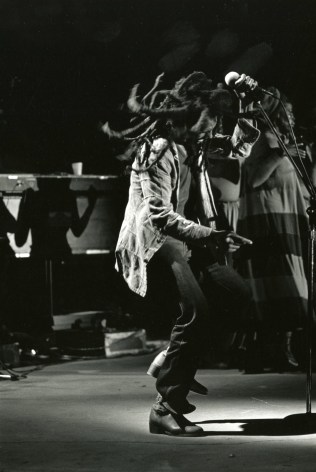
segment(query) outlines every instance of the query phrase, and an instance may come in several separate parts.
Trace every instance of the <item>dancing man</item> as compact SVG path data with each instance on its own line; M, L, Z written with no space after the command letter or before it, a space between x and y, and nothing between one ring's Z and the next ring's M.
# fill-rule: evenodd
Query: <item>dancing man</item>
M133 144L129 153L132 158L129 197L116 249L116 269L121 273L131 290L142 297L154 289L152 276L159 271L160 277L166 284L166 291L172 294L175 303L174 323L171 332L169 346L155 384L159 395L150 412L149 427L151 433L185 436L195 436L203 434L202 428L189 421L183 416L195 410L195 406L188 402L187 397L192 385L201 355L209 350L210 308L206 298L189 263L191 249L197 248L204 253L205 268L213 268L214 276L227 283L227 291L237 300L248 303L250 299L249 289L233 270L222 264L221 255L226 251L234 252L242 245L252 242L232 232L216 229L216 211L205 167L204 150L217 124L217 117L231 105L231 96L226 90L213 88L211 81L201 72L195 72L175 83L174 89L156 92L161 76L151 91L139 102L136 97L137 87L133 88L128 103L130 110L143 119L132 128L119 133L112 131L107 123L102 128L108 135L131 140ZM250 147L258 137L259 132L243 119L230 140L231 149L237 152Z

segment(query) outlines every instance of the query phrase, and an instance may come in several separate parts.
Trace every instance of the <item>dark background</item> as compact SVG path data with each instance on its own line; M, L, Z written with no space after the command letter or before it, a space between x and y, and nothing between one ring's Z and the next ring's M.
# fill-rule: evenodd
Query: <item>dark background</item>
M98 123L110 120L112 126L120 128L128 122L125 104L131 85L141 82L144 91L150 88L156 76L164 70L166 84L194 70L203 70L217 82L222 81L227 72L234 70L252 75L264 86L273 84L282 89L293 100L300 125L310 126L314 117L316 102L315 28L316 20L316 0L67 0L0 0L0 97L3 109L0 130L0 172L40 172L67 171L71 161L83 160L85 173L118 173L122 170L107 139L98 129Z

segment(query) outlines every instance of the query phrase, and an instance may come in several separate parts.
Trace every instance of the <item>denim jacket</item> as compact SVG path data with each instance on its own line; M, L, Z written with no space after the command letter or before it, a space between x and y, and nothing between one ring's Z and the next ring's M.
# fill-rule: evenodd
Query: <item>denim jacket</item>
M119 235L116 248L116 270L122 274L130 289L141 296L145 296L147 289L147 264L165 241L168 235L185 242L202 246L209 245L212 228L184 218L177 213L177 208L179 192L179 159L177 145L162 138L156 138L152 144L149 151L145 144L134 161L130 181L129 196L124 218ZM245 120L239 120L231 140L232 152L244 157L249 155L252 146L259 136L259 131ZM200 204L204 207L207 213L209 206L208 197L202 191ZM208 182L208 176L204 169L205 177Z

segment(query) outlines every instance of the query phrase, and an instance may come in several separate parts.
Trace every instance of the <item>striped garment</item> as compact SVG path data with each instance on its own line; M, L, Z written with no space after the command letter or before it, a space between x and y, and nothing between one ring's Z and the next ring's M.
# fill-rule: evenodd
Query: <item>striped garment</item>
M305 203L302 193L301 187L294 168L287 156L277 157L271 157L271 150L277 147L276 139L267 132L262 134L250 157L245 162L243 168L243 181L241 194L237 232L253 241L253 245L239 251L236 261L236 267L240 274L248 280L252 288L254 297L256 314L260 320L276 329L291 330L301 325L307 311L307 300L306 259L308 240L308 222ZM263 182L258 186L254 185L259 173L263 178Z

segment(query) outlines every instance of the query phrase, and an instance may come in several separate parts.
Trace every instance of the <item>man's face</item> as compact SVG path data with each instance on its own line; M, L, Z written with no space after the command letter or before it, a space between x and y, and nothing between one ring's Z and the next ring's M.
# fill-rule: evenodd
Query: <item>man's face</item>
M184 144L188 139L194 139L202 135L211 135L217 123L217 117L211 115L207 107L200 114L193 122L180 122L174 121L172 125L172 137L174 141L180 144Z
M205 134L212 134L213 131L217 123L217 117L211 115L209 110L206 108L201 114L199 118L196 122L190 129L190 133L194 135L194 134L198 135Z
M173 123L172 130L172 138L176 143L183 144L185 143L187 139L189 134L189 130L187 124L185 123Z

